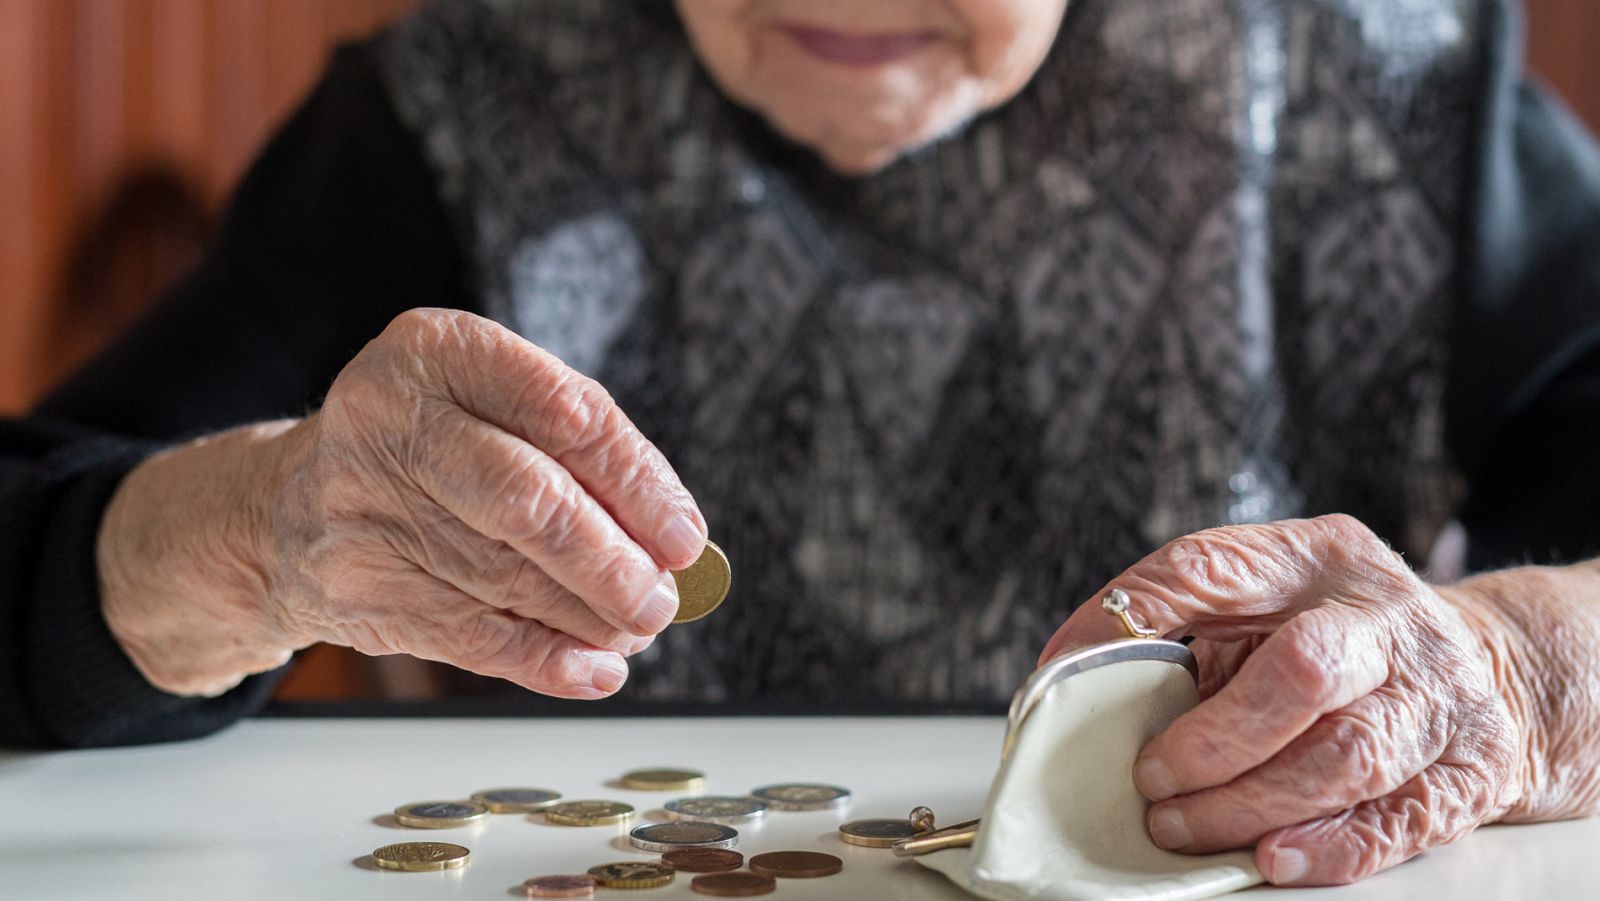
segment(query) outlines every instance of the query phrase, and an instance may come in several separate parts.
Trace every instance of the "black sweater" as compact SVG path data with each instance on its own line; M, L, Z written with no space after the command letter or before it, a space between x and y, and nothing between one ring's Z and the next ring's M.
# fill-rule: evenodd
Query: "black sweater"
M99 610L94 544L102 511L122 476L156 448L217 429L311 411L341 366L398 312L423 305L479 309L458 242L416 138L398 118L366 48L339 51L321 85L266 150L239 188L218 241L201 268L111 348L22 419L0 422L0 744L90 746L178 739L206 734L260 708L274 684L275 674L258 675L216 699L180 698L156 690L141 677L110 635ZM1557 107L1510 72L1515 57L1502 47L1484 97L1474 168L1478 176L1475 226L1458 237L1469 270L1463 303L1480 305L1462 319L1448 409L1471 489L1461 517L1469 529L1476 567L1593 554L1600 536L1600 239L1600 165L1587 136Z

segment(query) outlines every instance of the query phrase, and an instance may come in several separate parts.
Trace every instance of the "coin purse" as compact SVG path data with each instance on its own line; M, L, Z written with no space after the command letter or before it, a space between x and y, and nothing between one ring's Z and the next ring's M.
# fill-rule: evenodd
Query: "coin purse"
M1001 765L990 789L982 819L968 826L963 838L959 826L900 844L896 853L917 855L918 862L939 872L970 893L993 901L1076 901L1080 899L1203 899L1263 882L1248 850L1201 856L1176 854L1157 847L1146 832L1148 802L1133 785L1132 768L1141 747L1180 715L1198 705L1197 664L1191 651L1180 643L1150 638L1132 638L1100 644L1058 658L1035 672L1016 694L1011 708ZM943 844L964 845L922 853L941 844L940 832L947 836Z

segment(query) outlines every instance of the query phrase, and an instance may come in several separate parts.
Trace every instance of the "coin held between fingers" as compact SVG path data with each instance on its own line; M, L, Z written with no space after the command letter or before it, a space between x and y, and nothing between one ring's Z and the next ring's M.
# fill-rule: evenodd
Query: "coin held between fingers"
M731 588L731 568L724 552L714 542L707 540L701 556L687 568L672 573L677 586L679 607L672 623L681 624L695 621L708 615L720 606Z

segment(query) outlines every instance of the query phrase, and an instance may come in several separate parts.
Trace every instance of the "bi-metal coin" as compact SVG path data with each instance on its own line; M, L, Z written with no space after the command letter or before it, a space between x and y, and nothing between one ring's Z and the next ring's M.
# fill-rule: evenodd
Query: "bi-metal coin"
M414 828L452 828L478 823L488 818L490 809L484 804L474 801L426 801L404 805L393 810L395 818L400 824Z
M672 768L656 768L631 771L621 777L621 784L628 789L648 791L693 790L703 786L706 774L696 770Z
M593 876L601 887L620 889L639 889L654 888L666 885L672 882L675 871L666 865L628 861L598 865L588 869L588 874Z
M577 875L548 875L531 878L525 881L524 886L527 895L532 898L585 898L594 896L597 883L596 877L587 874Z
M552 824L570 826L601 826L622 823L634 816L634 808L624 803L600 800L579 800L562 802L546 808L542 812L546 820Z
M560 793L545 789L535 788L498 788L484 790L473 794L472 799L481 802L494 813L530 813L538 811L553 804L561 798Z
M724 552L714 543L708 540L701 556L686 569L672 572L679 595L679 608L673 622L679 624L696 621L710 614L724 601L731 586L731 568Z
M682 848L662 853L661 862L675 870L686 872L705 873L735 870L741 867L744 861L743 855L736 851L710 848Z
M907 819L876 818L857 820L839 826L840 838L846 843L863 847L878 848L891 848L896 842L914 837L920 831Z
M752 873L736 872L703 874L691 880L690 887L696 893L713 896L728 897L747 897L768 894L776 889L776 879Z
M802 851L786 851L761 854L748 859L751 873L778 878L815 878L833 875L841 871L844 862L839 858L825 853Z
M844 806L850 802L851 792L847 789L829 785L795 783L771 785L758 788L750 793L754 798L766 802L772 809L788 811L803 811L832 809Z
M737 844L739 832L731 827L710 823L683 822L645 824L633 828L629 835L630 843L641 850L656 853L683 848L730 848Z
M702 796L672 800L663 805L665 812L672 818L678 820L727 824L736 824L757 820L765 816L769 806L767 802L750 797L720 796Z
M470 851L463 846L440 842L406 842L379 847L371 853L376 865L383 869L414 872L446 870L463 867L470 859Z

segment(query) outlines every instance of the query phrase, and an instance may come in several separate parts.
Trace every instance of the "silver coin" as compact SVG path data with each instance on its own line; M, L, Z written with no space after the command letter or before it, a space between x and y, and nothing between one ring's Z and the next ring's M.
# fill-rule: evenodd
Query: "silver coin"
M758 788L751 792L752 797L766 802L772 809L791 811L825 810L843 807L849 803L852 794L848 789L829 785L794 783L770 785Z
M489 816L489 808L482 803L471 801L462 802L450 801L429 801L404 805L395 809L394 814L396 820L402 825L415 828L447 828L469 825L483 821Z
M636 826L629 834L630 843L639 849L649 852L662 852L684 848L731 848L737 844L739 834L737 830L720 824L693 822L673 822Z
M728 824L748 822L764 817L769 806L767 802L750 797L720 796L700 796L673 800L663 805L668 815L676 820Z
M435 800L435 802L413 803L397 811L400 815L431 819L459 819L481 815L486 812L480 803L459 803L452 800Z
M560 793L550 790L534 788L501 788L481 791L474 794L472 799L483 803L496 813L526 813L535 812L553 804L562 797Z

